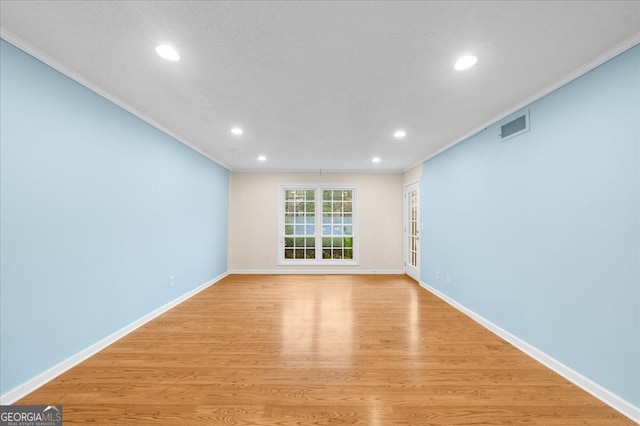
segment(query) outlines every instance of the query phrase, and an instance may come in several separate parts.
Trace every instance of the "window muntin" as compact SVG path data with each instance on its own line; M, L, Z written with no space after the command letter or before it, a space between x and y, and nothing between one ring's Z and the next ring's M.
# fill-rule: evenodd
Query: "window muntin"
M418 197L417 190L414 190L409 193L409 208L410 212L409 223L410 230L408 236L408 259L412 267L417 267L418 257L418 245L419 241L418 238L419 232L418 217Z
M326 263L334 263L357 264L357 248L354 243L356 238L355 197L356 187L338 185L329 187L313 186L282 186L281 193L281 244L279 258L281 263L311 264Z

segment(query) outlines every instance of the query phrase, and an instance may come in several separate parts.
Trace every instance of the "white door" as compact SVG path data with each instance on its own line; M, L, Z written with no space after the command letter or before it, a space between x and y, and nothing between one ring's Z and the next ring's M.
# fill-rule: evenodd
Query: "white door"
M420 281L420 236L419 191L419 184L415 183L405 187L404 199L405 207L404 236L404 253L405 273L417 281Z

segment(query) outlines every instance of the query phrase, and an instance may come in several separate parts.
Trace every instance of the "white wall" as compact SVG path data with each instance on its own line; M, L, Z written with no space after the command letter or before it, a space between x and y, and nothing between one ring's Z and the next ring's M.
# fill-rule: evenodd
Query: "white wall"
M422 175L423 169L423 164L420 164L404 172L404 185L407 185L419 182Z
M282 272L303 271L334 272L352 272L403 273L403 173L357 174L283 173L232 172L230 176L229 211L228 266L230 272ZM279 194L280 184L320 184L357 184L359 209L360 264L356 266L300 266L278 265L278 232Z

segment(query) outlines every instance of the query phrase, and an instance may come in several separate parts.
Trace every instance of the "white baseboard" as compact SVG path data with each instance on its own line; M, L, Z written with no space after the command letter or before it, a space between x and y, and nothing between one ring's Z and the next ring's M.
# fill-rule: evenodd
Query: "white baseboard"
M146 315L67 359L35 377L32 379L0 396L0 405L10 405L82 362L133 331L181 303L226 277L230 273L226 272L173 300Z
M366 274L373 275L378 274L382 275L399 274L404 275L405 273L403 269L394 270L396 269L388 270L366 270L358 269L354 270L346 269L289 269L283 268L281 269L238 269L230 270L228 274L249 274L272 275L297 274L303 275L306 274L318 274L323 275L340 274L345 275Z
M427 290L469 317L484 327L531 357L557 373L619 412L640 424L640 408L622 398L589 379L545 353L498 326L481 316L422 281L419 281L420 285Z

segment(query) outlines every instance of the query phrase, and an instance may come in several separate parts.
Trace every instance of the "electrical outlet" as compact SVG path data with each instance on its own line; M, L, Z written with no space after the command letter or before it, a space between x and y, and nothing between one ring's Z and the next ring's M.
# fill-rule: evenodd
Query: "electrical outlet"
M170 276L169 282L169 286L172 287L173 287L175 283L174 276Z
M451 274L447 274L446 276L446 280L447 284L451 284L452 283L452 279Z

